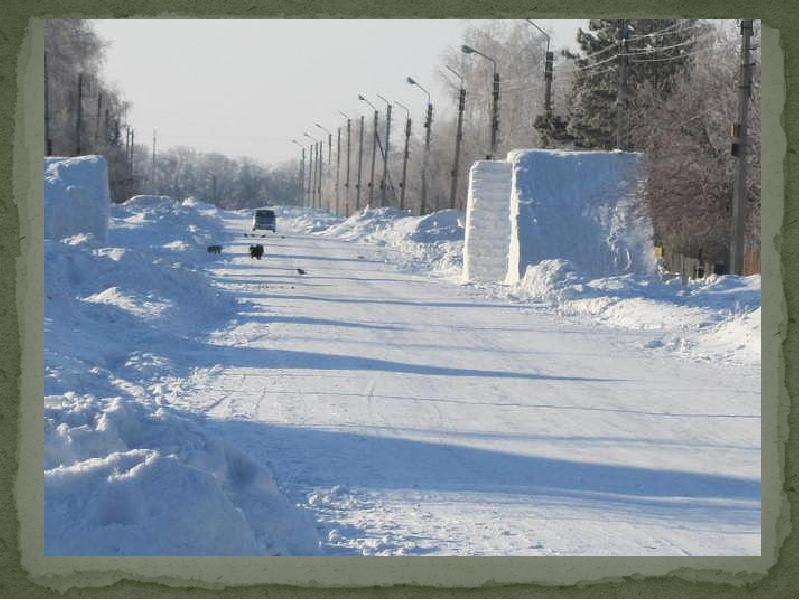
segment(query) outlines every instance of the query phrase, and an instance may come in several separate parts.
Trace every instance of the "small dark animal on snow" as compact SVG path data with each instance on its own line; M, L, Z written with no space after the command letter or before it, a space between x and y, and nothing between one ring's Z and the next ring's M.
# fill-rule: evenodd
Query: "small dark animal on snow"
M250 257L260 260L264 254L264 248L262 244L256 244L250 246Z
M300 275L304 275L308 272L301 268L297 268L297 273Z
M207 247L207 252L219 254L222 250L222 246L217 244L215 244Z

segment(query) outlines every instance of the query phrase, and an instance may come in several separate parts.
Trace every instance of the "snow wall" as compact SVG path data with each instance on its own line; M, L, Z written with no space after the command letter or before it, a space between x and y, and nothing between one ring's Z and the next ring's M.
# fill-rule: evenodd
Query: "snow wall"
M504 160L484 160L475 162L470 170L466 217L462 278L466 282L493 282L502 281L506 274L511 226L509 215L509 206L512 189L512 164Z
M83 156L70 158L50 157L44 159L44 239L61 239L82 233L92 233L98 241L106 241L110 211L107 165L105 158L101 156Z
M634 215L634 204L644 192L643 154L614 151L565 151L536 149L509 152L508 161L513 170L510 199L511 234L507 257L506 284L515 285L524 277L527 268L548 259L561 259L569 262L574 270L586 275L602 277L631 273L647 274L656 270L652 246L652 227L648 221Z

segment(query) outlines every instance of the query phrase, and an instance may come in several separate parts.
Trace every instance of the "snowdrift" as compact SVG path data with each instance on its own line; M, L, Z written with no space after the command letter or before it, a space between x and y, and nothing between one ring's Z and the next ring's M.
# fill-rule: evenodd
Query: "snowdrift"
M392 257L393 262L405 269L455 278L460 276L464 241L464 213L456 210L444 210L421 216L416 216L392 207L366 208L346 219L315 211L307 212L297 208L275 206L270 208L276 211L279 231L284 230L311 233L350 241L374 244L396 252Z
M521 150L509 154L508 160L513 166L510 213L511 217L511 241L508 254L507 284L516 285L524 276L527 268L544 260L555 259L568 261L578 272L595 277L654 272L655 264L652 248L652 229L649 224L633 215L633 204L643 192L641 165L642 155L631 153L596 151Z
M528 267L522 280L506 293L517 299L529 299L546 303L563 315L589 318L607 326L652 331L655 336L647 347L665 349L700 358L756 364L760 361L760 306L761 302L760 277L713 276L702 280L693 280L684 288L679 277L663 280L658 277L642 277L632 274L610 277L593 278L581 273L568 261L552 259Z
M45 553L49 555L168 555L315 554L318 544L313 523L281 496L270 474L240 452L207 435L196 423L160 406L116 398L100 400L91 395L69 394L45 398Z
M59 239L81 233L91 234L98 240L105 240L110 212L107 164L103 156L82 156L72 158L50 157L44 159L44 239Z
M470 168L463 267L463 282L493 282L502 281L506 276L511 230L511 224L509 213L512 188L512 165L505 161L478 161Z
M209 333L225 324L237 308L236 298L213 285L206 268L223 258L206 252L208 243L225 243L228 234L216 208L190 199L181 203L165 197L139 197L113 208L105 241L88 232L44 241L45 483L45 553L52 555L111 554L308 554L316 552L316 530L277 490L269 474L206 432L195 417L162 407L191 392L193 381L220 368L203 362Z

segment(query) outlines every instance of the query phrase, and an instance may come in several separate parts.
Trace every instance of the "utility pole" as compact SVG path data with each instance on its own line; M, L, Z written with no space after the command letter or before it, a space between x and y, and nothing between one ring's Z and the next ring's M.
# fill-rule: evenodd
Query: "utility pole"
M52 156L52 141L50 133L50 109L49 86L49 79L47 59L47 53L45 50L44 55L44 97L45 135L45 150L46 156Z
M460 152L462 140L463 114L465 109L466 89L462 86L459 90L458 115L456 137L456 143L453 167L451 175L450 208L455 210L458 191L459 166L460 160Z
M306 197L307 195L308 206L311 207L313 200L312 184L313 178L312 172L313 158L313 146L309 144L308 177L308 183Z
M734 125L733 131L735 140L732 146L732 153L736 158L736 175L731 207L730 273L739 276L744 275L744 253L745 219L747 196L747 179L748 115L751 90L751 52L750 39L754 32L752 19L743 19L740 23L741 46L740 51L740 65L738 109L738 123Z
M217 178L216 174L212 174L212 203L216 205L217 203Z
M346 165L345 194L345 216L349 217L350 199L350 182L351 148L351 120L349 116L339 111L346 118L347 138Z
M361 193L362 171L363 153L364 131L364 117L363 114L360 118L359 139L359 145L358 160L357 173L356 196L356 211L360 210L360 197Z
M318 157L318 173L319 171L318 180L317 209L322 209L322 190L323 168L323 158L322 154L323 150L323 142L319 140L318 145L318 149L317 153Z
M335 214L338 216L340 212L340 196L339 192L340 186L340 165L341 143L341 127L337 127L337 155L336 168L335 191Z
M545 63L544 68L544 78L545 82L544 95L545 126L548 131L552 128L552 89L553 67L553 54L550 50L550 45L551 39L549 34L530 19L526 19L526 22L537 29L546 39ZM549 135L546 134L545 145L549 145Z
M78 75L77 103L76 120L76 155L80 156L82 153L81 139L82 119L82 115L84 76L81 71Z
M422 179L422 188L420 208L420 215L426 214L426 209L428 190L428 171L430 151L432 123L433 113L433 106L431 102L428 102L424 127L426 130L425 144L423 160Z
M493 77L493 90L492 119L491 149L489 158L493 159L496 155L498 131L499 131L499 107L500 85L500 78L499 73L495 70Z
M369 186L369 206L374 207L374 189L375 173L376 155L378 139L377 127L378 125L378 110L374 109L373 128L372 151L371 172Z
M134 172L134 136L135 130L131 127L130 134L130 167L131 179L133 182Z
M621 19L617 32L618 43L620 47L619 60L619 66L618 89L616 106L617 128L616 136L617 148L627 150L627 130L628 78L629 63L628 56L627 28L628 24L626 19Z
M402 179L400 185L401 191L399 207L401 211L405 209L406 173L407 175L407 164L409 156L409 143L411 132L411 124L410 110L405 106L399 102L394 101L406 111L405 136L403 158Z
M298 188L298 197L301 207L304 203L303 201L304 189L304 181L305 159L305 148L300 144L301 149L301 153L299 173Z
M381 206L386 206L387 181L388 171L388 163L390 147L391 118L392 112L392 107L390 102L381 96L377 96L387 104L386 113L385 136L385 146L383 150L383 168L381 184Z
M95 120L94 143L94 148L97 149L98 147L98 142L100 126L100 117L102 113L102 109L103 95L102 91L98 91Z
M152 162L151 167L152 179L152 183L155 184L156 176L156 145L157 131L155 127L153 129L152 154Z

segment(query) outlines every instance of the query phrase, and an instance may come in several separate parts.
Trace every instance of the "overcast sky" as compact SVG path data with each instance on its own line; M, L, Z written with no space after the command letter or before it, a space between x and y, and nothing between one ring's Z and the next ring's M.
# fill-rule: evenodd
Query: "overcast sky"
M129 120L136 129L136 139L148 144L155 126L158 130L158 148L187 144L200 150L253 157L265 162L279 162L297 153L289 138L302 136L304 129L315 136L314 120L333 130L340 122L339 109L353 116L364 113L365 105L357 101L356 94L363 91L374 100L374 93L399 100L421 114L426 99L422 93L404 82L410 74L437 97L443 96L433 72L446 48L460 43L463 32L474 20L121 20L94 20L98 33L109 42L104 69L107 79L117 84L125 97L134 104ZM585 20L535 20L538 24L552 31L554 49L574 45L575 31Z

